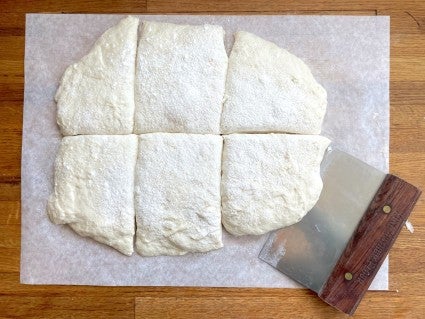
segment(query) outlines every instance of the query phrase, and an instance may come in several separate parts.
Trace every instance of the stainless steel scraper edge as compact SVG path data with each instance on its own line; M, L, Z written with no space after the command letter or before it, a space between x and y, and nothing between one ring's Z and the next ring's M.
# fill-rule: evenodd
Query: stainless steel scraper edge
M419 189L393 175L386 174L339 150L329 147L321 164L322 177L324 186L319 200L315 206L299 223L274 232L269 237L260 254L259 258L308 288L316 292L325 302L346 313L353 314L364 294L370 285L421 193Z

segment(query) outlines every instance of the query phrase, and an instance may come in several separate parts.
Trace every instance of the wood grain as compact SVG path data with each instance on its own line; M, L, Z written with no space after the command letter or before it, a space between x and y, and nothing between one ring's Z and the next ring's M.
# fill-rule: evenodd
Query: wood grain
M9 13L33 13L37 12L72 13L128 13L132 12L137 13L141 13L146 11L147 5L146 0L126 0L114 1L92 0L76 0L72 1L66 0L57 0L53 1L49 0L8 0L0 2L0 12Z
M152 297L136 298L135 305L136 319L149 318L179 319L194 318L212 319L219 318L253 318L257 319L282 318L295 318L299 319L326 318L340 319L349 317L348 316L330 307L324 307L322 302L317 296L299 289L285 290L270 296L249 295L245 296L223 296L199 298L195 296L191 297ZM368 294L360 305L354 318L423 318L421 313L416 311L412 305L419 305L417 311L425 311L425 298L421 296L413 296L406 304L398 292L388 292L384 294ZM373 317L371 317L371 308L373 308Z
M332 11L338 13L341 11L350 11L379 10L414 10L419 8L420 1L389 1L381 0L370 1L366 0L356 1L344 0L338 1L318 0L313 2L308 0L296 0L276 1L272 3L268 1L254 0L250 1L240 0L235 0L231 1L225 0L212 0L208 1L194 0L147 0L147 6L148 12L238 12L242 11L247 12L276 12L299 11Z
M252 1L238 0L124 0L120 1L82 0L71 1L63 0L1 0L0 6L0 233L0 318L168 318L196 318L201 317L250 318L341 318L345 316L327 306L307 290L271 289L248 289L152 287L31 286L19 284L20 234L20 165L23 93L23 61L26 12L143 13L182 13L267 14L374 14L391 16L391 81L390 86L391 116L390 171L425 190L425 2L421 0L398 1L370 0L353 1L345 0L336 1L320 0L314 2L303 0ZM368 292L357 310L355 318L422 318L425 310L425 201L422 197L410 218L415 228L414 234L403 229L391 252L390 265L390 292Z
M134 313L134 298L128 297L111 296L102 298L83 296L76 296L72 295L45 297L36 296L16 298L12 296L0 296L0 308L2 313L0 318L32 318L36 319L43 318L98 318L107 319L105 318L117 319L121 318L125 319L132 318Z

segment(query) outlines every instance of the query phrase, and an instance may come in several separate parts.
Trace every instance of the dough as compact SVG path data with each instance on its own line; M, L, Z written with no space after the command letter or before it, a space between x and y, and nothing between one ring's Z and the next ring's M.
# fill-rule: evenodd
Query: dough
M223 247L222 240L220 201L220 185L222 138L218 136L208 135L156 133L139 136L139 150L136 171L136 180L135 193L137 232L136 237L136 251L143 256L167 255L182 255L188 252L205 252Z
M133 251L134 223L134 174L137 152L137 136L133 135L115 136L108 136L72 136L63 138L60 147L55 164L55 172L54 191L48 202L48 213L51 220L57 224L67 224L81 236L87 236L112 247L126 255L131 255Z
M320 134L321 127L327 104L327 94L323 87L316 82L309 69L303 61L276 45L247 32L237 32L235 38L235 43L230 54L221 126L222 133L247 132L284 132L306 134Z
M94 134L128 134L133 132L134 98L134 85L135 61L137 42L138 19L133 17L127 17L105 32L97 41L89 53L78 62L70 66L66 69L55 97L58 109L57 121L63 135Z
M136 72L135 133L166 132L195 133L220 133L220 120L228 60L224 45L224 31L222 27L210 25L195 26L191 25L178 25L167 23L143 22L138 50Z
M245 235L249 234L258 235L296 223L313 207L319 198L323 186L320 174L320 164L326 149L330 142L327 138L320 136L308 136L285 134L235 134L224 137L224 141L222 173L222 216L223 224L230 233L236 235Z

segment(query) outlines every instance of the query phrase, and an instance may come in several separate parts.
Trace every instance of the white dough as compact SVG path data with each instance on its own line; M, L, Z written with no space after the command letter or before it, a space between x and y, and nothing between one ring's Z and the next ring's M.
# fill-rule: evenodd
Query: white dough
M320 164L326 149L330 142L327 138L320 136L309 136L285 134L233 134L224 137L224 142L222 171L222 220L226 230L235 235L258 235L296 223L313 207L319 198L323 186L320 174Z
M138 19L133 17L127 17L106 31L96 42L90 52L78 62L71 65L66 69L55 97L58 109L57 121L63 135L94 134L129 134L133 132L135 59L136 54Z
M137 136L133 135L99 136L88 135L63 137L55 164L55 172L54 191L48 202L48 213L51 220L57 224L68 224L75 231L82 236L87 236L112 247L126 255L131 255L133 251L133 240L135 228L134 215L134 172L137 154Z
M222 238L220 203L220 185L222 137L212 135L155 133L151 134L140 135L138 159L136 167L136 180L135 193L137 229L136 238L136 251L143 256L167 255L182 255L188 252L205 252L223 247Z
M315 81L311 72L304 62L292 54L272 43L247 32L238 32L235 36L235 42L230 54L221 126L222 133L284 132L306 134L319 134L326 109L327 101L327 94L324 88Z
M228 59L224 45L224 30L221 26L205 25L199 26L152 22L143 22L137 57L135 94L136 98L135 125L134 133L167 132L194 133L220 133L220 120Z

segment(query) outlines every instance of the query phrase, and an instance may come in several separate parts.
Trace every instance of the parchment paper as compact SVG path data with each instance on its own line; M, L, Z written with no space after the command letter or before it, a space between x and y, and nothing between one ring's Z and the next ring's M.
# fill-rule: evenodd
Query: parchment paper
M30 14L26 16L25 93L22 168L22 220L21 283L33 284L116 285L128 285L262 287L300 287L295 283L257 258L266 237L247 236L239 238L224 234L224 249L202 254L189 254L185 256L144 258L137 255L127 257L108 247L77 235L67 226L55 225L49 221L46 211L46 201L52 190L54 158L61 138L55 121L56 111L54 95L61 77L66 67L86 54L96 39L109 27L123 17L119 15L68 15ZM156 16L140 16L141 19L194 24L212 23L222 25L226 31L226 44L229 52L233 40L232 33L238 30L249 31L274 42L303 59L310 67L317 80L324 86L328 93L328 109L322 133L338 144L342 149L383 170L388 172L389 106L389 17L309 16L196 16L176 15ZM388 263L386 262L372 285L372 289L388 289Z

